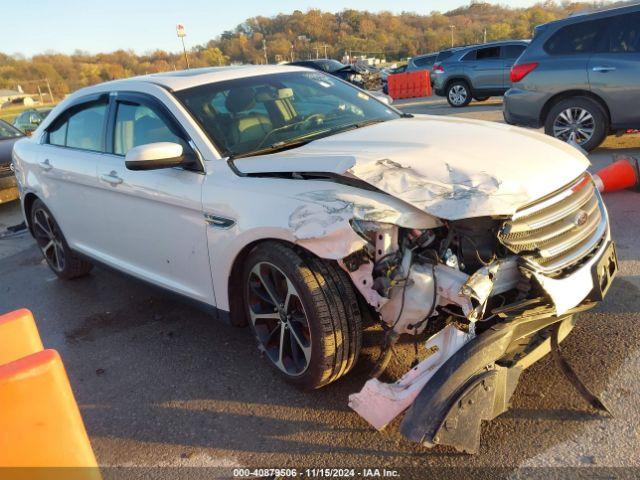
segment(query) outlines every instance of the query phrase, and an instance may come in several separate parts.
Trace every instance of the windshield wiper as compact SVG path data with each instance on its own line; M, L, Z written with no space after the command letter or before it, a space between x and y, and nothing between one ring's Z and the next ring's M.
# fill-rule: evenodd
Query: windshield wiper
M257 150L245 152L234 154L233 153L229 156L229 160L233 160L239 158L249 157L262 155L286 150L302 146L312 141L315 138L299 138L301 139L293 140L288 142L280 141L282 142L277 142L271 145Z

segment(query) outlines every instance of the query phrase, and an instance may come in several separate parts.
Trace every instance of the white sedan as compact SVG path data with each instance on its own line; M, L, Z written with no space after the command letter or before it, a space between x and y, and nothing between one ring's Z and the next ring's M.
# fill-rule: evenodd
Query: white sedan
M25 218L51 269L63 280L86 275L98 262L196 301L238 326L250 325L268 363L289 381L303 388L319 388L347 374L357 361L365 325L378 321L386 331L382 353L363 391L351 396L351 406L378 429L411 405L402 428L407 437L428 443L447 443L473 452L475 434L455 435L439 428L446 418L460 414L454 407L481 384L487 394L476 399L477 411L461 423L467 429L504 411L520 371L551 350L550 336L561 341L573 326L574 314L595 305L606 293L617 267L605 208L587 171L587 158L571 146L537 133L504 125L463 119L402 114L384 102L332 76L299 67L220 67L167 73L110 82L80 90L56 107L30 138L18 141L12 154ZM400 335L419 335L427 331L433 334L427 343L433 352L393 385L379 380Z

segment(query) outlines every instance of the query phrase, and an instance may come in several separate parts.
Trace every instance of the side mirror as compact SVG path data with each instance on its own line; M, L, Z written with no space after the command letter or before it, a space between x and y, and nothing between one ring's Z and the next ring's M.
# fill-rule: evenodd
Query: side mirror
M31 115L28 122L34 125L39 125L42 121L42 119L37 115Z
M130 170L149 170L176 167L184 164L186 160L183 153L183 148L180 144L169 142L158 142L154 143L146 144L131 148L126 154L125 159L126 168Z

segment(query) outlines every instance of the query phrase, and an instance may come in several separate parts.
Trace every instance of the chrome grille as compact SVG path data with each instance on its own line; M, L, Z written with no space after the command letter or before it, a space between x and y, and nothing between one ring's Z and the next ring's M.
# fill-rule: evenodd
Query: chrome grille
M606 213L600 196L590 176L587 174L563 190L520 210L509 220L505 222L499 234L499 239L509 250L520 255L543 273L553 275L560 273L565 269L575 265L597 248L606 232L607 226Z

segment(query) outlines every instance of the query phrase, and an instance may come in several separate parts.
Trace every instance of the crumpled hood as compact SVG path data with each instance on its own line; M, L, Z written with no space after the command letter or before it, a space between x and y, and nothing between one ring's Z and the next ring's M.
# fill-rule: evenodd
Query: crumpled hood
M296 172L325 172L355 177L436 217L451 220L482 216L510 216L519 208L561 188L577 178L590 165L585 156L573 147L538 132L496 123L458 118L433 116L415 116L386 122L316 140L302 147L270 155L237 159L233 162L240 172L250 174Z

